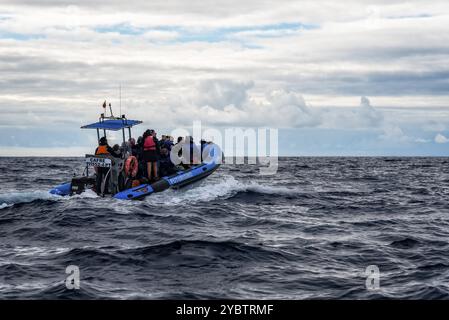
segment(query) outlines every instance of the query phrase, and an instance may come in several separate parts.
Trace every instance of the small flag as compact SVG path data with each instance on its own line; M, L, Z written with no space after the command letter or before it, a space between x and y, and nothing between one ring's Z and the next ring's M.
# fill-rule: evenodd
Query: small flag
M106 101L104 101L103 106L104 109L106 109Z

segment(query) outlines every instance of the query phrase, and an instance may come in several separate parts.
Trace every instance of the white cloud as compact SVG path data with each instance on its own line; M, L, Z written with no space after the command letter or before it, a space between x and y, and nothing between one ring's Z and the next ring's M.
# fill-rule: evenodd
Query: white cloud
M415 142L420 143L427 143L431 142L431 140L422 138L419 138L415 139Z
M449 139L443 135L439 133L435 136L434 140L436 143L441 144L448 143L449 141Z
M406 135L400 127L393 125L386 125L382 128L383 132L380 136L380 138L391 142L391 141L410 142L411 138Z
M72 126L96 117L100 103L106 98L118 106L118 87L121 82L124 108L130 116L143 119L148 125L163 123L168 126L186 125L196 118L218 125L236 125L359 130L375 130L382 139L411 142L421 138L408 137L407 127L423 128L433 134L446 131L449 121L447 79L449 75L449 2L441 0L423 1L351 0L343 2L315 1L283 1L273 6L273 1L161 1L80 0L75 7L70 0L3 0L0 5L0 126L40 126L34 119ZM364 97L357 108L359 96L369 96L374 104Z
M247 82L233 81L225 79L218 79L214 80L207 80L200 82L192 101L199 106L209 106L215 108L222 109L227 106L232 105L238 108L240 108L247 99L247 91L254 86L254 82L250 81Z
M264 126L282 128L292 127L297 128L318 126L321 120L319 113L309 108L300 93L279 89L271 89L263 96L258 96L250 93L254 83L217 79L212 79L197 83L197 88L192 94L185 97L179 95L173 101L169 102L174 113L182 115L185 125L194 120L201 120L206 123L213 125L240 126Z
M371 105L370 100L366 97L362 96L364 97L361 97L360 107L357 112L358 112L360 118L366 121L366 126L374 126L378 125L383 122L384 118L381 112L380 112L373 107Z
M179 33L174 31L153 30L152 30L144 33L143 32L143 37L150 40L155 41L172 41L179 37Z

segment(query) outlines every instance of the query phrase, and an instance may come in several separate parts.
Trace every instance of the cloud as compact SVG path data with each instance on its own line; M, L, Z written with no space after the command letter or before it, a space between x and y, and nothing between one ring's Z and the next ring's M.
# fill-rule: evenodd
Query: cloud
M154 30L151 30L144 33L143 32L143 37L146 39L154 41L172 41L178 38L179 37L179 33L175 31Z
M163 124L168 127L192 124L191 119L200 119L213 125L268 126L286 128L311 128L319 130L352 130L355 136L364 130L384 143L389 140L399 143L416 143L420 139L432 140L436 133L446 131L449 121L449 93L447 85L449 74L449 3L444 0L421 1L349 0L344 2L314 1L281 1L274 7L272 1L193 1L157 0L153 1L81 0L74 5L70 0L3 0L0 5L0 127L21 126L38 130L44 122L63 128L96 118L99 106L105 98L118 105L118 88L121 83L123 111L132 117L143 119L148 125ZM369 96L373 103L364 98L358 106L359 96Z
M298 93L283 89L279 90L274 90L269 93L266 98L267 103L265 104L265 108L256 108L256 105L251 105L250 110L253 109L251 114L257 115L257 109L261 110L265 117L265 125L269 123L276 123L281 127L313 127L319 125L322 121L319 113L311 109L306 103L302 95Z
M415 142L420 143L427 143L431 142L431 140L422 138L417 138L416 137Z
M216 4L200 2L155 1L148 4L142 1L97 1L80 1L76 7L69 1L1 1L0 10L6 18L0 21L0 62L3 56L19 55L35 62L37 66L16 64L16 72L1 67L3 89L23 83L37 82L41 87L28 90L28 94L65 87L70 91L81 82L93 91L104 90L108 83L122 79L136 89L135 94L144 95L147 83L163 81L172 90L178 86L191 86L199 80L225 78L247 82L258 80L260 86L254 89L262 93L266 88L279 87L309 95L380 96L411 96L411 100L422 102L426 95L438 95L448 100L447 82L449 71L447 62L449 50L449 36L445 31L449 26L449 5L442 1L432 1L432 5L401 1L392 5L383 1L371 2L350 1L344 4L310 1L286 2L274 9L270 2L232 1ZM51 74L39 72L40 61L61 66L70 74ZM76 64L87 64L88 68L78 69Z
M256 83L219 79L211 79L199 82L192 94L185 97L179 95L169 103L175 113L183 114L183 118L185 125L194 120L200 120L211 125L226 126L238 126L287 128L292 127L296 128L317 126L321 122L319 113L308 107L304 99L300 93L282 89L269 89L263 97L250 92Z
M449 138L448 138L443 135L439 133L435 136L434 140L436 143L441 144L447 143L449 142Z
M379 137L384 140L387 141L392 142L390 141L408 142L412 141L412 139L404 133L404 131L399 127L395 125L385 125L382 130L383 131L381 135Z
M208 106L219 109L223 109L224 107L232 105L235 107L240 108L247 99L248 98L247 91L254 86L254 82L250 81L247 82L235 81L224 79L216 79L214 80L201 81L198 86L194 97L193 98L195 104L201 107Z
M361 97L360 107L357 111L358 114L360 118L366 122L365 126L374 126L378 125L383 122L384 118L381 112L380 112L373 107L371 105L370 100L366 97L362 96L364 97Z

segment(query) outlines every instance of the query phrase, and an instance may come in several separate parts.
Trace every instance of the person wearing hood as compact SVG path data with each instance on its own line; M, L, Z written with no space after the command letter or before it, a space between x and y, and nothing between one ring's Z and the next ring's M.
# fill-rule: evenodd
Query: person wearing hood
M138 153L138 147L134 138L130 138L128 141L127 145L127 149L128 149L131 156L137 157Z

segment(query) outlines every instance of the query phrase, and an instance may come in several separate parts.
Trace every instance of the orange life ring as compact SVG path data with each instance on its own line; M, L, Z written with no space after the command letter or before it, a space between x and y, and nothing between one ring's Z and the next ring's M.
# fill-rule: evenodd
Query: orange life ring
M136 177L138 170L138 162L136 157L134 156L129 156L125 162L125 172L126 176L131 177Z

